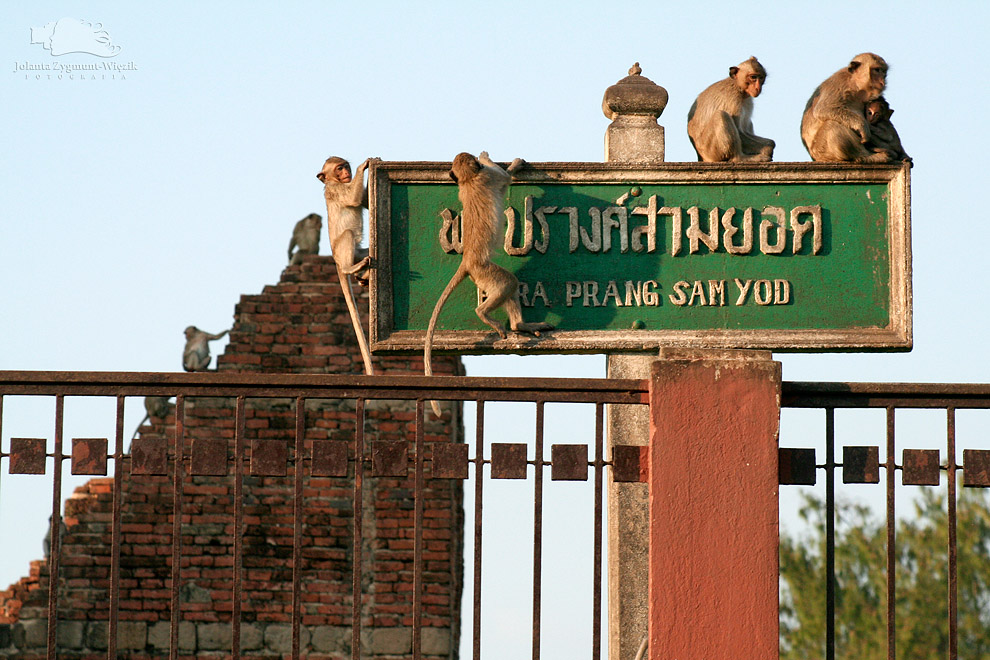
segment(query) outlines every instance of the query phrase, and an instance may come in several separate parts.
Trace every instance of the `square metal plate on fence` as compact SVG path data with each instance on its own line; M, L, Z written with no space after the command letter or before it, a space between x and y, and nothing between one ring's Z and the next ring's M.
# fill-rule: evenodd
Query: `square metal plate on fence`
M778 483L782 485L815 485L817 475L815 450L811 448L778 448Z
M10 442L9 474L45 474L46 464L46 439L40 438L12 438Z
M436 478L457 479L468 479L468 445L461 443L435 443L432 449L432 476Z
M990 487L990 451L986 450L971 450L963 451L964 461L964 486Z
M227 474L228 465L227 440L220 438L196 438L192 440L191 474L195 476L223 476Z
M940 471L939 450L904 449L902 459L902 485L919 485L938 486L940 482Z
M287 472L288 449L286 440L278 439L253 439L251 447L250 474L257 476L285 476Z
M71 471L72 475L82 475L105 476L107 472L107 458L108 438L73 438L72 443Z
M313 451L311 472L313 476L342 477L348 477L348 442L336 440L315 440L313 444Z
M406 477L408 473L408 444L404 441L377 441L372 444L372 477Z
M167 444L165 438L153 438L137 437L132 441L130 450L131 462L131 475L163 476L167 474L168 460Z
M845 446L843 450L843 483L879 483L879 448L875 446Z
M551 446L551 480L558 481L562 480L579 481L586 481L588 477L588 445L582 444L556 444Z
M522 443L492 443L491 448L491 477L495 479L525 479L527 475L527 445Z
M648 478L649 460L649 447L645 445L614 445L612 449L612 477L614 482L625 483L646 482Z

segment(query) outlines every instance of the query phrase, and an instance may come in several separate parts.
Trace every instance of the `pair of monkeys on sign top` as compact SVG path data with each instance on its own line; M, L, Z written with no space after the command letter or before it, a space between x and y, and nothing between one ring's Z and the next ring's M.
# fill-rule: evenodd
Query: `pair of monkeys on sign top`
M813 160L831 162L878 163L911 160L903 150L897 132L890 120L893 111L882 95L886 86L887 63L874 53L862 53L818 86L806 105L801 121L801 139ZM754 135L752 123L753 101L760 93L768 73L754 56L729 69L729 77L713 84L700 94L688 113L688 134L701 162L771 162L775 144L772 140Z

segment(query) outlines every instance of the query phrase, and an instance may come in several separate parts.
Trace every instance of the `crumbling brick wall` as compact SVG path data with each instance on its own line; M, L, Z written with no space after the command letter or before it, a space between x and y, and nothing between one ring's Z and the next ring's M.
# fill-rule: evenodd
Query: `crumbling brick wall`
M234 608L235 411L233 398L187 398L184 417L185 478L182 489L179 650L183 655L229 652ZM259 474L252 467L253 440L284 440L288 459L295 453L294 399L246 399L245 444L242 468L241 647L246 656L280 656L290 651L294 526L294 467L290 459L281 474ZM311 256L284 270L280 282L239 300L227 350L218 357L218 371L270 373L361 373L362 364L332 258ZM130 475L131 461L125 460L122 486L118 649L128 658L167 656L170 639L173 476ZM304 470L301 542L301 652L311 657L350 658L351 648L354 506L352 460L349 477L317 477ZM372 477L368 471L363 488L362 657L408 658L411 641L413 574L413 477ZM66 502L59 572L57 637L60 657L106 657L113 499L113 478L97 478L78 488ZM456 658L462 575L462 489L460 480L428 479L424 510L423 654L434 657ZM43 657L47 636L48 562L31 564L31 574L0 594L0 657ZM346 441L353 457L356 402L345 400L307 400L303 456L310 456L314 441ZM365 444L386 440L406 442L414 460L415 401L367 401L365 413ZM440 420L426 416L425 438L428 443L462 440L457 408ZM191 475L199 449L221 442L228 456L220 476ZM165 419L152 418L140 431L141 441L174 444L174 403ZM375 358L376 371L385 374L422 374L422 359L417 356ZM433 368L437 374L461 374L459 359L438 357ZM367 308L366 295L360 296L359 307Z

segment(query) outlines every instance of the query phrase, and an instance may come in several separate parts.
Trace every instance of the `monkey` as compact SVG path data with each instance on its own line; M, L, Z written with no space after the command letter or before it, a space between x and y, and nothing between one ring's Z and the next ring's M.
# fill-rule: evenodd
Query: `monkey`
M460 153L453 160L449 176L458 186L458 198L462 206L461 218L463 247L461 263L439 298L430 318L424 346L424 367L426 376L432 375L431 355L433 338L440 311L455 288L468 276L479 290L486 294L485 300L478 305L475 311L481 320L496 331L501 338L506 338L506 328L489 313L502 306L508 314L511 331L537 335L541 332L553 329L552 325L543 322L523 323L519 295L519 283L514 274L492 262L492 253L504 234L505 215L504 211L505 197L513 173L525 165L523 160L515 159L506 170L490 160L488 152L482 152L477 159L469 153ZM431 401L433 412L438 418L441 414L437 401Z
M169 396L147 396L143 398L146 414L139 423L132 436L132 441L136 437L140 429L151 417L162 418L167 416L169 408Z
M42 540L43 550L43 556L45 560L49 559L51 552L52 526L52 516L50 516L46 533ZM68 531L64 520L60 519L59 530L59 539L63 542ZM61 543L59 547L61 548Z
M322 215L311 213L296 223L293 230L288 249L289 265L295 265L301 263L304 254L318 254L322 227ZM295 252L292 251L297 248Z
M201 330L194 326L188 326L184 332L186 339L183 355L183 366L186 371L190 372L207 370L211 360L208 341L220 339L230 331L226 330L218 334L211 334Z
M333 257L336 264L342 289L359 345L366 375L374 375L369 348L360 321L351 285L351 274L361 281L367 279L366 270L370 267L371 259L366 250L359 249L363 233L362 208L368 205L367 190L363 183L363 175L372 159L366 159L357 169L356 176L352 179L350 164L340 157L332 156L326 160L317 177L325 185L324 192L327 209L327 224Z
M912 160L904 151L898 134L890 119L894 111L884 97L880 96L875 100L868 103L865 108L865 115L870 126L870 141L864 146L875 151L887 151L893 160L908 161Z
M711 85L699 94L688 113L688 134L700 162L771 162L775 144L773 140L754 135L752 121L753 99L759 96L767 75L766 71L754 56L738 65L729 67L729 76Z
M836 72L817 87L806 105L801 121L801 138L813 161L851 162L858 163L884 163L891 161L891 154L884 150L873 151L864 146L870 139L870 127L865 114L866 104L879 98L886 88L887 63L879 56L872 53L863 53L853 58L849 65Z

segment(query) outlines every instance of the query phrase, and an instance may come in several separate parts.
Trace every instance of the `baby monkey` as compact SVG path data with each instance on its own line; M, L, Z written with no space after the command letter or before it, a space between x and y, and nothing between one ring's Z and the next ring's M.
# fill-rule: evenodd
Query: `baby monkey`
M866 104L865 111L866 118L870 125L870 140L864 145L875 152L885 151L890 154L893 160L910 162L912 160L906 153L903 148L898 134L890 119L893 112L885 98L882 96Z

